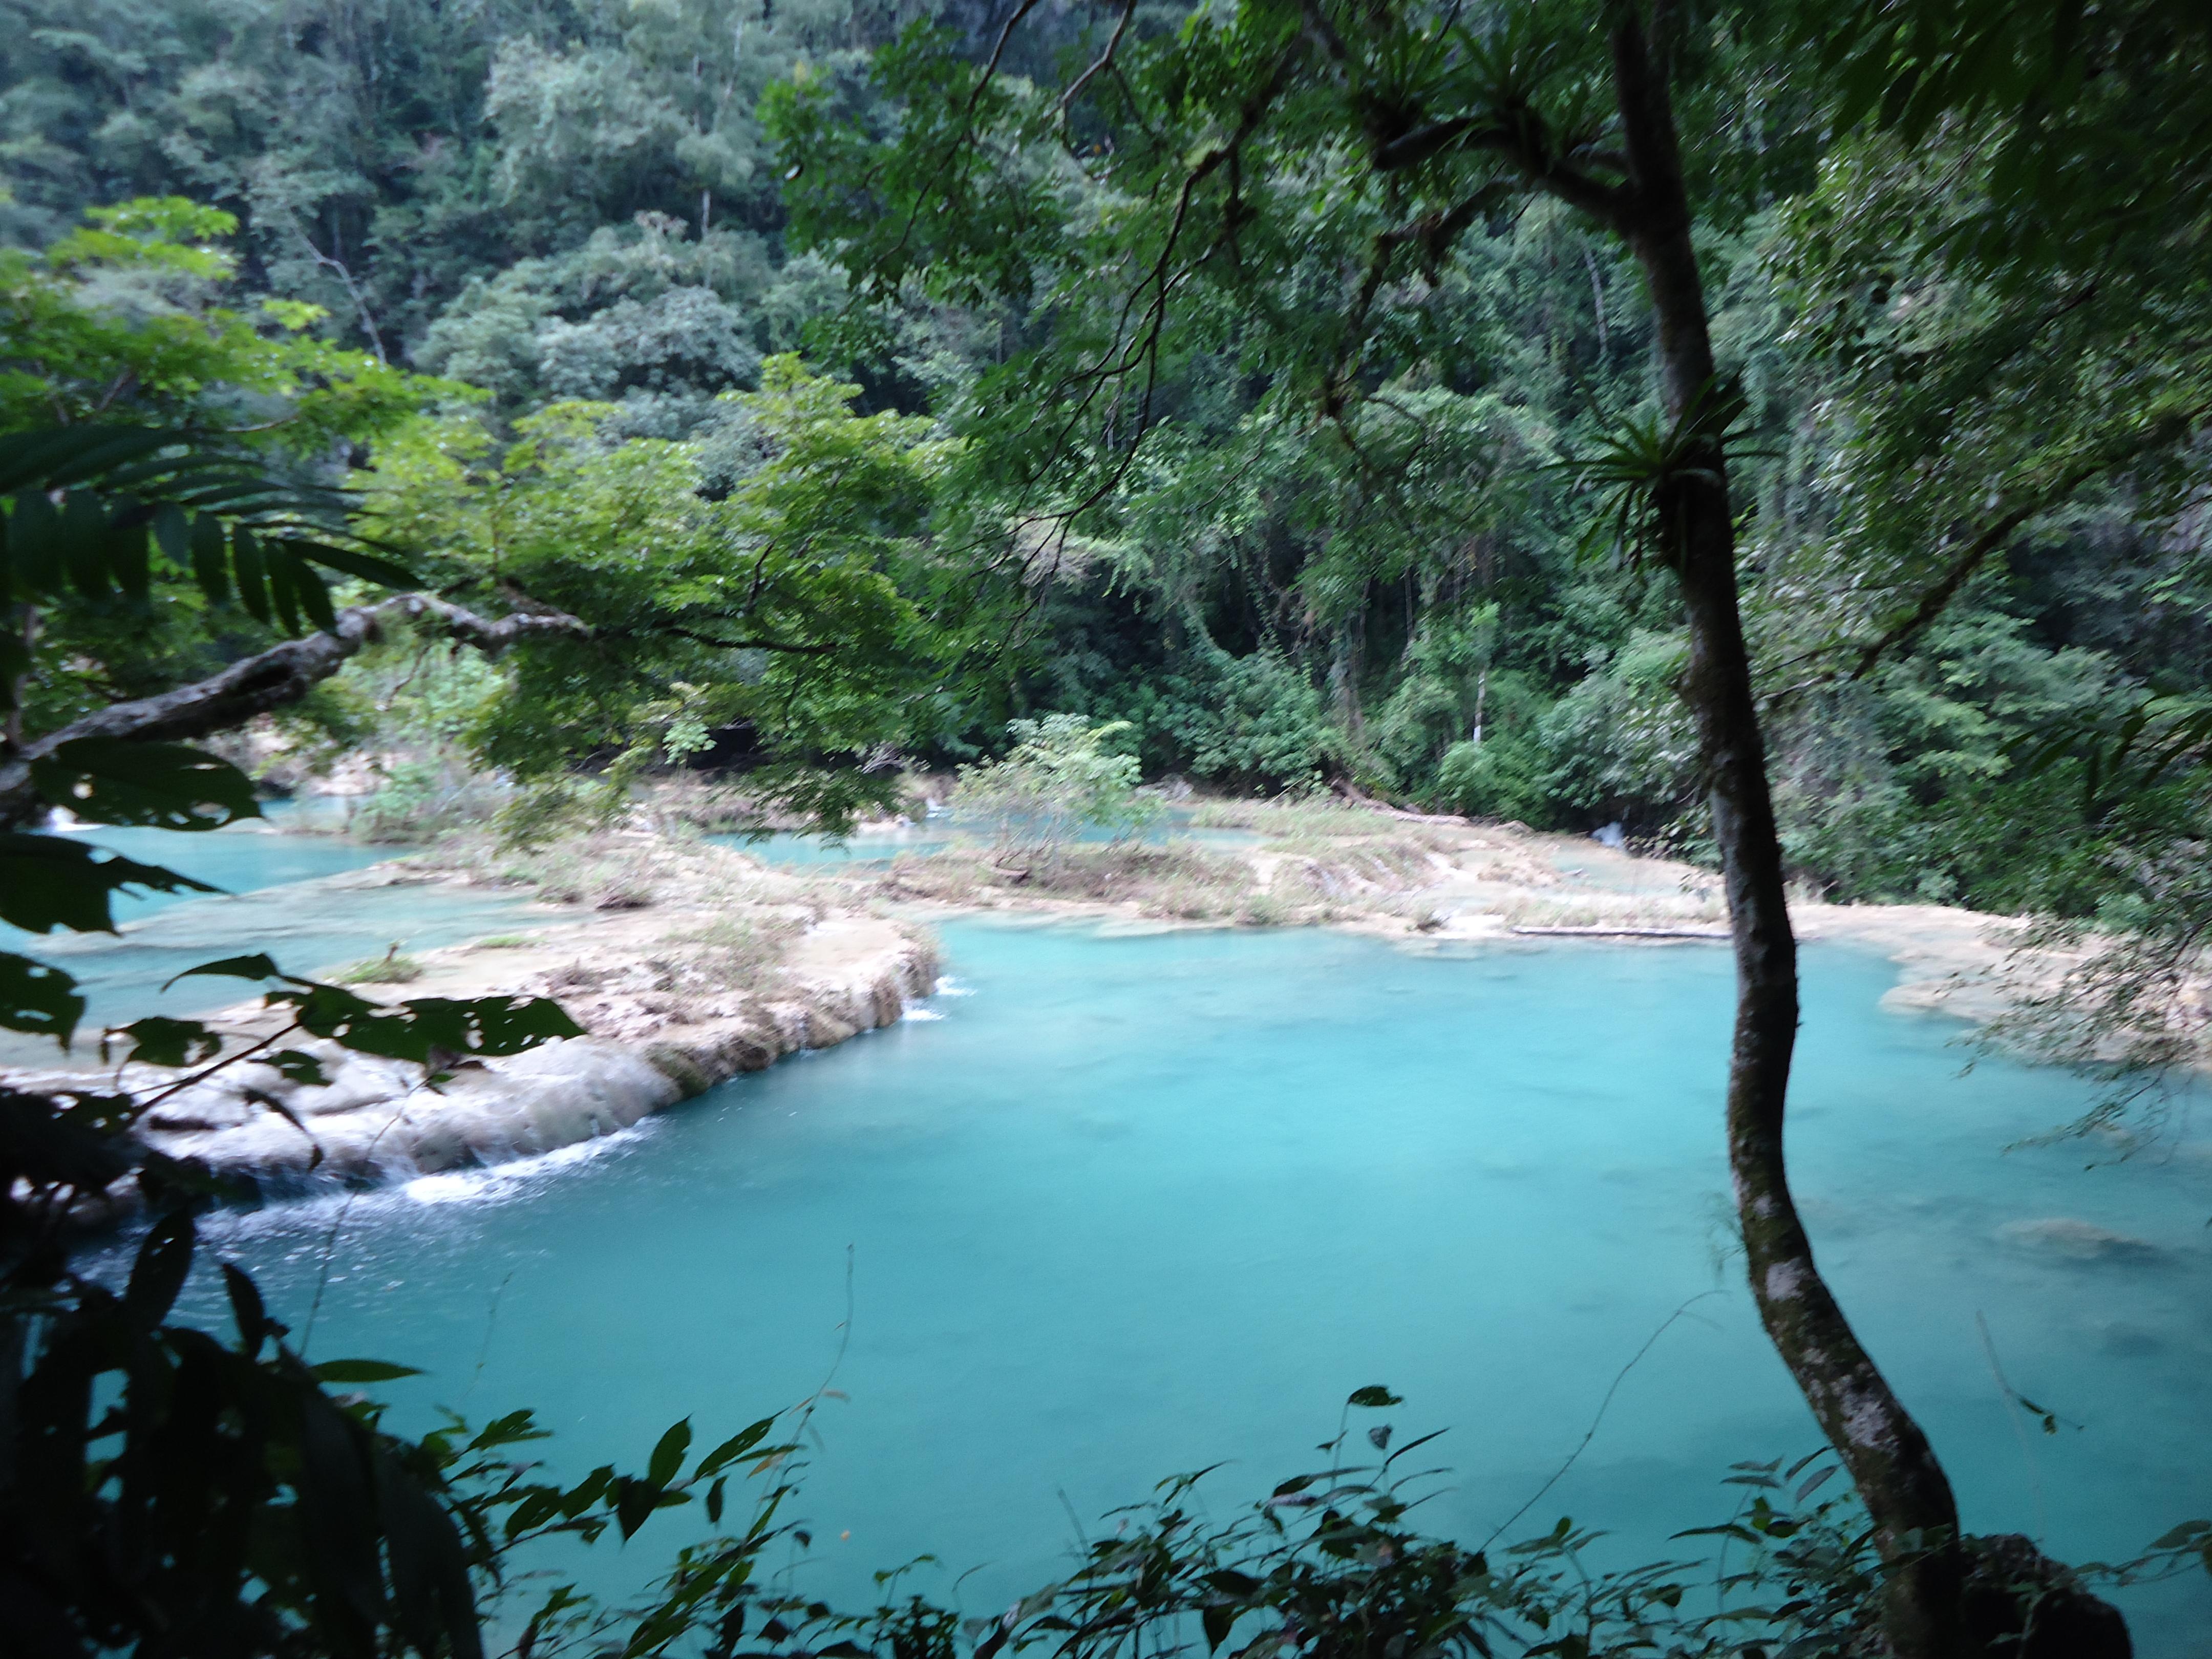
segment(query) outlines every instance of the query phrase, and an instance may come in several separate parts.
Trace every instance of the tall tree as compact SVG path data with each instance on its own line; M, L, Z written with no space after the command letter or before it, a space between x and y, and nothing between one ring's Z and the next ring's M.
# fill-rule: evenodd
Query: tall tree
M1700 239L1781 190L1809 183L1826 82L1791 76L1727 15L1638 3L1435 6L1258 0L1166 19L1132 2L1055 87L1014 78L1002 63L1029 5L975 48L918 30L878 59L879 87L901 111L895 136L872 136L836 89L802 82L782 93L771 117L799 186L793 225L854 268L864 298L1018 307L1027 347L981 377L964 413L980 488L1003 492L1050 535L1107 525L1178 380L1204 363L1261 381L1275 409L1353 437L1352 411L1420 364L1425 312L1468 229L1549 197L1619 240L1636 263L1648 295L1656 409L1621 416L1583 472L1616 500L1621 538L1675 586L1688 647L1678 686L1693 721L1713 842L1726 877L1738 994L1726 1093L1727 1143L1751 1288L1767 1332L1866 1502L1888 1571L1883 1625L1892 1650L1911 1659L1968 1651L1967 1549L1951 1486L1924 1433L1864 1348L1822 1277L1791 1193L1784 1153L1787 1094L1799 1012L1796 955L1742 602L1731 455L1741 398L1717 368Z

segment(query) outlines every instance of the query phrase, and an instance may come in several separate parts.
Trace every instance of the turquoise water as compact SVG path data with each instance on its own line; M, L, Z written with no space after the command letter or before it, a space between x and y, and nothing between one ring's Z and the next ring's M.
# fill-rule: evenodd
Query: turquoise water
M837 1351L850 1262L853 1321L800 1506L817 1539L798 1581L842 1601L867 1601L870 1572L932 1551L947 1565L933 1588L985 1612L1061 1571L1073 1531L1171 1472L1231 1460L1208 1483L1224 1509L1309 1466L1352 1388L1383 1382L1406 1395L1401 1432L1449 1425L1439 1455L1460 1472L1426 1524L1478 1540L1526 1500L1581 1438L1613 1376L1677 1308L1698 1297L1627 1376L1587 1453L1522 1525L1539 1531L1563 1513L1612 1529L1621 1559L1670 1553L1669 1532L1725 1517L1727 1464L1809 1451L1817 1437L1722 1253L1718 1089L1729 994L1723 951L1575 946L1418 956L1373 940L1317 932L1106 934L975 921L943 928L955 990L901 1025L736 1083L636 1131L530 1164L214 1222L212 1251L248 1265L299 1329L329 1262L311 1353L382 1355L431 1372L391 1391L404 1421L426 1425L437 1402L482 1417L527 1403L558 1433L547 1455L570 1475L611 1459L637 1468L662 1426L689 1413L708 1443L816 1388ZM1951 1025L1879 1011L1893 969L1874 957L1825 946L1808 952L1808 1018L1791 1152L1821 1258L1865 1338L1936 1440L1974 1530L2026 1530L2068 1559L2130 1555L2175 1520L2210 1514L2212 1167L2196 1148L2085 1171L2083 1148L2003 1150L2082 1105L2068 1078L1990 1063L1963 1077ZM2212 1613L2203 1577L2131 1598L2142 1654L2182 1659ZM681 1510L585 1566L601 1589L635 1583L696 1524ZM2085 1258L2010 1238L2005 1229L2061 1218L2141 1240ZM2053 1437L2017 1432L1990 1370L1978 1315L2015 1388L2078 1424ZM221 1299L204 1278L191 1305L219 1323Z
M734 848L773 865L788 866L870 865L887 863L902 854L928 857L955 844L958 825L952 815L933 815L927 824L860 831L842 838L784 832L757 839L735 835L710 836L707 839ZM1230 829L1193 828L1174 817L1146 838L1218 849L1257 846L1265 837L1255 832ZM1085 833L1079 840L1097 843L1112 839L1104 830Z
M273 833L258 826L196 833L101 826L74 832L70 838L103 848L137 861L167 867L235 895L346 872L398 855L394 850L331 836ZM180 902L192 902L193 895L130 891L118 896L112 908L118 922L137 921Z
M526 907L520 895L433 885L349 888L324 884L331 878L394 856L394 850L329 837L230 830L197 833L104 827L82 832L80 838L143 863L161 865L223 890L217 895L125 892L112 903L119 934L51 934L37 939L0 927L0 948L27 951L72 974L88 999L87 1032L152 1012L179 1016L208 1012L253 994L237 980L194 979L162 992L164 983L187 967L227 956L265 952L290 971L308 975L384 952L394 941L421 950L453 943L493 930ZM48 1064L55 1054L52 1043L0 1035L0 1063Z

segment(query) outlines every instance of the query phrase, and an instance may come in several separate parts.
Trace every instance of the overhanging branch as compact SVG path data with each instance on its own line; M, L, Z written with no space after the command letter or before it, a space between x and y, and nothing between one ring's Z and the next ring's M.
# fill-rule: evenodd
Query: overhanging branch
M747 637L732 639L713 635L683 625L669 624L659 628L641 631L661 634L722 649L764 651L770 653L811 656L831 654L839 648L835 643L797 643L766 638Z
M1863 680L1887 654L1917 637L1938 618L1965 585L1983 568L1989 557L2028 521L2061 505L2087 482L2122 467L2176 435L2194 430L2212 409L2201 406L2181 416L2155 422L2148 430L2132 434L2099 456L2086 460L1985 527L1950 563L1936 582L1925 590L1911 611L1863 647L1846 679Z
M188 741L240 726L260 714L296 703L380 635L386 625L407 618L494 657L525 638L553 635L588 637L594 630L577 618L560 613L520 613L490 619L429 595L409 594L339 612L331 628L240 659L204 680L97 711L29 743L0 763L0 828L16 828L49 806L31 785L30 765L76 738L96 738L142 741Z

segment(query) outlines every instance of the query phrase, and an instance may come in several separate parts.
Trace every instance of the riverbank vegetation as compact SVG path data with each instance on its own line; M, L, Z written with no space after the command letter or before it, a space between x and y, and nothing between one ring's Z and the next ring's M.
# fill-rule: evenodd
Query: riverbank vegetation
M626 16L389 8L374 26L302 14L267 32L192 7L162 9L149 46L128 7L58 31L26 4L8 65L16 264L8 282L22 411L41 377L104 417L186 416L313 381L319 390L262 441L358 449L385 534L488 570L495 500L500 580L525 590L581 546L649 533L676 580L706 523L605 517L649 489L661 513L750 477L754 501L708 516L755 523L780 485L753 471L779 422L837 421L778 381L775 353L811 347L884 419L851 429L915 490L952 459L896 420L975 409L1022 323L1015 298L964 306L889 289L857 334L834 248L801 251L786 222L813 198L775 176L761 100L769 86L802 86L861 125L890 108L866 66L901 24L859 13L731 22L712 6ZM1758 574L1746 595L1771 690L1778 805L1795 871L1837 896L2091 910L2131 890L2105 854L2185 811L2180 780L2100 801L2020 760L2023 742L2062 726L2118 731L2148 695L2169 723L2202 694L2209 672L2193 568L2191 289L2152 257L2136 277L2021 308L2010 276L1960 244L1997 212L1999 141L1955 135L1912 155L1882 136L1821 157L1810 136L1817 98L1790 92L1757 152L1768 172L1706 239L1719 365L1744 399L1741 470ZM1559 467L1638 417L1653 338L1629 257L1558 204L1477 211L1436 268L1380 282L1419 330L1358 369L1380 393L1316 423L1269 398L1273 369L1224 373L1253 343L1226 330L1161 369L1145 463L1118 480L1109 517L1056 538L1012 667L1017 706L1114 720L1145 770L1249 791L1340 777L1423 806L1703 846L1691 737L1671 692L1683 647L1662 580L1589 553L1603 518L1583 475ZM305 718L356 753L468 733L473 754L526 769L638 744L755 728L703 659L654 662L653 708L567 683L544 708L532 654L512 659L501 696L469 676L426 707L357 672L325 688ZM954 763L1002 746L1001 714L978 703L921 732L854 727L820 738ZM1963 562L1943 608L1863 664L1850 656L1912 611L1905 537L1933 525ZM612 605L677 653L700 618L645 614L592 568L538 598L547 606ZM1010 36L1007 87L1081 38L1073 18ZM1717 25L1698 72L1756 74L1759 40ZM890 673L892 615L821 617ZM1999 536L1930 508L1994 489ZM1101 188L1066 179L1030 205L1050 216ZM139 682L114 649L97 660L109 696ZM416 664L433 635L371 648L392 664ZM580 520L550 534L541 507L574 495ZM2057 870L2022 849L2060 840L2072 854ZM206 204L110 210L134 196Z
M2205 20L2172 0L1926 6L947 7L375 3L4 0L0 50L0 919L27 933L113 929L116 894L197 884L55 833L55 808L90 823L214 830L284 787L338 784L361 829L617 913L699 872L625 830L644 780L716 828L916 817L944 775L992 845L892 867L890 891L970 902L996 888L1260 924L1411 897L1470 847L1417 817L1479 818L1498 859L1526 827L1609 831L1717 873L1741 975L1725 1124L1752 1293L1863 1511L1832 1532L1759 1510L1730 1537L1778 1549L1787 1601L1739 1628L1684 1613L1669 1571L1588 1587L1567 1527L1513 1569L1405 1534L1390 1486L1288 1485L1254 1526L1195 1540L1170 1506L1044 1603L975 1631L917 1601L870 1625L777 1604L759 1639L808 1651L1120 1650L1162 1636L1358 1652L1887 1651L1899 1657L2122 1650L2107 1613L2032 1547L1966 1538L1944 1468L1820 1279L1781 1153L1798 997L1789 893L2031 912L2081 963L2010 1033L2065 1061L2154 1079L2200 1061L2212 712L2203 462L2212 408ZM130 1133L163 1095L88 1082L4 1090L0 1449L7 1587L50 1652L477 1652L477 1584L537 1530L631 1531L763 1444L763 1424L693 1468L676 1430L642 1475L542 1489L504 1461L525 1425L407 1442L330 1390L392 1373L301 1363L246 1281L233 1280L239 1346L166 1323L214 1177ZM267 988L265 1041L150 1013L107 1034L119 1060L223 1069L253 1055L306 1087L339 1050L446 1072L581 1036L557 995L369 998L258 955L191 969ZM690 1555L618 1651L736 1650L773 1499L746 1540ZM1145 842L1149 795L1194 780L1221 798L1294 797L1297 826L1250 858ZM72 1215L127 1175L161 1214L120 1295L72 1276ZM68 1042L86 1000L30 946L0 953L0 1020ZM690 971L758 991L781 936L702 921L679 940ZM1352 829L1328 792L1390 804L1403 834ZM532 1632L599 1643L553 1607ZM1283 1508L1316 1510L1316 1531L1285 1544Z

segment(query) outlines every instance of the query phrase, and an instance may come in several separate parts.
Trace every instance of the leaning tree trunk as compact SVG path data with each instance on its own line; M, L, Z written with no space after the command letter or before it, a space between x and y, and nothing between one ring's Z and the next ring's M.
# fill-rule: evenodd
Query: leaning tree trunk
M1665 404L1681 428L1704 434L1685 465L1655 486L1664 556L1680 577L1691 648L1682 690L1696 724L1732 921L1738 993L1728 1089L1728 1151L1752 1289L1767 1333L1856 1485L1890 1573L1884 1632L1899 1659L1952 1659L1960 1650L1963 1570L1954 1493L1928 1440L1861 1345L1820 1273L1788 1184L1784 1142L1786 1092L1799 1014L1795 942L1739 605L1732 519L1707 323L1670 100L1649 38L1632 15L1611 33L1613 69L1630 179L1619 225L1640 264L1652 295Z

